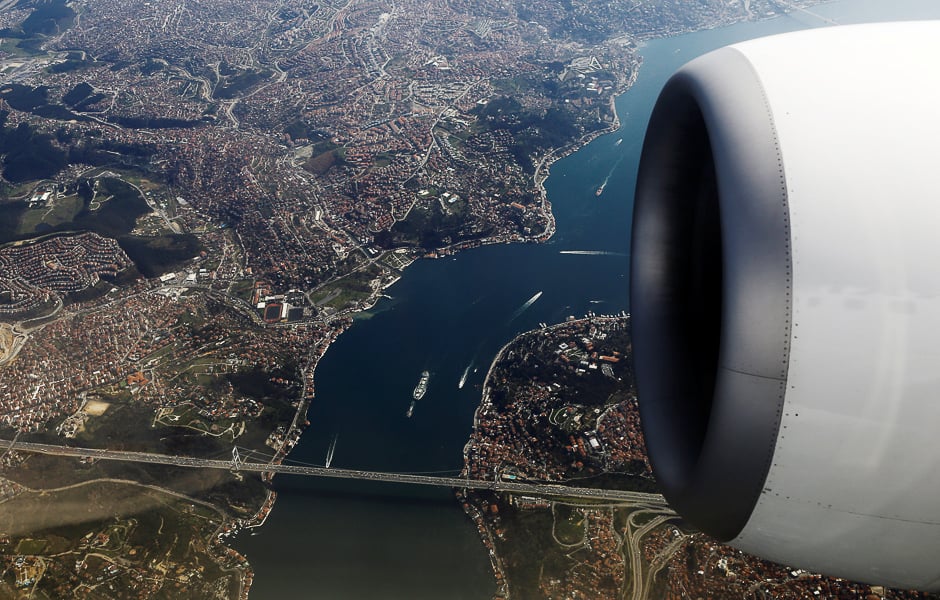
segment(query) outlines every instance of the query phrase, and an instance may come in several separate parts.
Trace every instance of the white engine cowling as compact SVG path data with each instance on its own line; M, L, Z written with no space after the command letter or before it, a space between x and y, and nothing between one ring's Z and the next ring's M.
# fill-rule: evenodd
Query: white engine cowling
M770 37L726 47L689 62L666 83L651 117L640 163L633 222L631 290L634 353L641 414L651 462L668 501L694 525L735 547L775 561L860 581L932 591L940 589L940 22L912 22L825 28Z

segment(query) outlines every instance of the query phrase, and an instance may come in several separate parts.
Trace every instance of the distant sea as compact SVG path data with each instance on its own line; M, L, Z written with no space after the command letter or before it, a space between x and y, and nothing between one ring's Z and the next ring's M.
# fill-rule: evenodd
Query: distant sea
M598 139L553 166L546 186L557 220L557 233L547 244L487 246L444 259L417 261L387 293L393 298L379 302L330 348L315 373L317 396L308 414L312 424L289 459L323 464L330 443L337 439L332 466L382 470L431 472L459 470L485 374L497 350L517 333L573 315L628 311L628 272L631 210L636 166L649 112L662 84L678 66L707 51L740 40L822 25L818 19L798 11L792 15L651 41L642 50L644 61L636 84L616 101L623 128ZM489 600L496 589L488 558L471 521L465 516L450 490L424 489L384 484L319 480L279 475L275 480L278 502L258 535L241 534L233 545L248 558L256 572L251 599ZM940 3L933 0L844 0L811 8L813 12L844 24L880 20L940 18ZM410 418L405 417L414 387L424 369L431 371L430 387ZM609 176L604 194L596 198L595 189ZM458 390L458 382L469 367L465 386ZM589 251L597 254L564 254L560 251ZM543 294L529 306L524 305L539 292Z

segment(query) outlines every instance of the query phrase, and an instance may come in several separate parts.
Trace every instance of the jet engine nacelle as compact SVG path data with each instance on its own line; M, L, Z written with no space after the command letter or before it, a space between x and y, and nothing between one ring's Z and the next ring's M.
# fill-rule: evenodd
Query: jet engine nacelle
M707 54L682 67L665 85L651 117L640 164L633 220L631 294L634 353L640 408L650 459L667 500L695 526L737 548L782 563L860 581L926 590L940 590L940 66L940 22L911 22L816 29L745 42Z

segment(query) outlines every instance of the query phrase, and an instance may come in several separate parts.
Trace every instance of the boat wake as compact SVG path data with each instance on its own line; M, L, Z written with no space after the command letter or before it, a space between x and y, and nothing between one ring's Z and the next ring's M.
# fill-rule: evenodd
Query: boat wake
M611 177L626 155L626 153L621 153L621 154L610 169L603 181L600 185L595 192L595 196L601 196L605 190L606 187ZM616 145L619 145L619 142L622 142L622 138L620 139Z
M335 450L336 445L338 438L338 434L336 434L333 439L329 447L327 452L325 465L328 469L331 465L331 464Z
M517 318L522 314L530 307L542 296L543 292L540 291L527 301L518 309L512 314L507 324L510 323Z
M627 256L625 253L608 251L579 250L563 250L558 252L561 254L575 255L596 256L619 256L623 257Z

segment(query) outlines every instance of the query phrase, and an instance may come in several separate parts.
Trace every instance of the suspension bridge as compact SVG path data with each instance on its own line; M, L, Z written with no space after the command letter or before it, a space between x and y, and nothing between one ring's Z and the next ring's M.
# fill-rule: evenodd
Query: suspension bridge
M500 479L489 480L413 473L400 473L326 467L322 466L248 461L243 459L237 448L233 448L231 461L218 459L129 451L77 447L10 440L0 440L0 448L4 449L78 458L156 464L188 468L209 468L245 472L269 473L419 485L462 489L485 490L548 497L584 499L623 502L651 507L666 508L666 503L662 495L621 490L586 488L552 482L508 481Z

